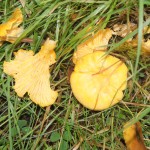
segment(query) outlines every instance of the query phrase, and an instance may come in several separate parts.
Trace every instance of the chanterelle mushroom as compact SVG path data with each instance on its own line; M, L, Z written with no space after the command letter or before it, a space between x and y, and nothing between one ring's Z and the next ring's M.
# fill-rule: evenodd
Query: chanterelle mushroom
M93 34L95 35L84 42L79 45L78 44L77 51L74 53L73 58L73 62L76 64L77 61L82 57L88 54L92 53L96 51L102 51L107 50L107 46L109 41L112 36L113 31L111 29L107 28L108 29L103 29L99 30L96 34Z
M51 40L47 39L43 46L42 46L40 51L35 56L33 52L34 51L26 51L21 49L17 52L15 54L15 59L9 62L4 62L4 72L11 76L15 77L15 84L14 88L18 96L23 97L26 92L28 93L32 101L39 105L43 107L51 105L54 103L58 95L58 93L50 88L50 80L49 82L50 75L49 70L49 66L55 63L56 53L55 55L54 49L56 45L56 42Z
M4 23L0 25L0 46L2 45L3 41L8 41L12 43L16 40L16 38L20 36L23 31L23 28L21 27L17 27L22 23L23 19L23 16L21 10L18 8L17 8L7 22Z
M123 134L126 145L127 146L127 150L147 150L144 144L143 136L142 132L142 128L141 127L140 122L138 122L134 124L129 126L129 125L128 121L124 126Z
M114 105L115 104L119 102L123 97L123 91L126 87L127 81L127 72L128 70L125 64L118 59L110 55L107 55L103 52L99 51L83 56L76 63L74 71L71 75L70 81L72 89L73 92L78 101L86 107L93 110L102 110Z

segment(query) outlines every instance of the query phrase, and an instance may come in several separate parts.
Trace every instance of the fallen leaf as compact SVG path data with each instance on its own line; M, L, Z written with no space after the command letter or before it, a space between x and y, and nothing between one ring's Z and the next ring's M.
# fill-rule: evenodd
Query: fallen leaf
M102 29L97 32L94 36L90 38L86 41L81 44L77 47L77 51L74 53L73 58L73 62L76 64L77 61L82 57L86 55L94 52L95 51L103 51L107 50L108 43L110 38L111 38L113 31L111 29L107 28L108 29Z
M124 127L123 134L124 138L127 148L127 150L146 150L146 148L144 144L143 136L141 127L140 122L138 122L134 124L129 126L129 124L128 123L124 125Z
M94 110L101 110L106 109L114 105L120 101L123 97L123 91L126 87L127 83L127 74L128 70L125 64L117 58L110 55L106 55L106 53L101 51L96 51L96 52L88 54L82 57L78 60L76 64L73 72L70 79L71 86L73 93L77 99L81 104L87 108Z
M0 25L0 46L2 45L4 41L7 41L13 43L17 38L18 37L22 34L23 30L23 28L22 27L18 27L23 21L23 16L21 10L18 8L17 8L8 20L8 21Z
M113 26L113 30L114 30L113 34L123 37L124 37L128 34L132 32L133 30L137 28L137 25L133 23L130 23L126 24L116 24ZM131 38L130 40L132 40Z
M133 37L129 39L118 47L117 47L116 51L120 51L124 52L126 49L126 52L130 54L131 51L131 57L133 53L133 58L134 56L136 57L137 50L138 44L138 37L136 36L134 37ZM137 25L133 23L129 23L127 24L115 24L113 27L113 35L117 35L119 36L124 37L136 29L137 29ZM149 56L150 54L150 39L145 39L144 36L143 37L142 41L141 52L142 56ZM149 34L150 32L150 28L149 26L145 26L147 27L144 27L143 31L143 35L145 35L145 34Z
M55 55L54 49L56 45L56 42L51 40L47 39L39 52L35 56L32 50L28 51L20 49L19 51L15 53L15 59L10 61L11 62L4 62L4 72L9 75L15 78L15 84L14 88L16 92L19 97L23 97L25 93L28 93L31 100L37 104L38 104L43 107L51 105L54 103L58 95L58 93L50 88L50 84L49 80L50 76L49 70L49 66L55 63L56 53Z

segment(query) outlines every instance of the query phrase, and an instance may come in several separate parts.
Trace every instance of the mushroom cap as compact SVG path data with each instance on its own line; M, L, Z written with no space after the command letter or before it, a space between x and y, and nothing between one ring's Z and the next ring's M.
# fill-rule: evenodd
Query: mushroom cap
M20 36L22 34L23 30L23 28L22 27L18 27L23 21L23 16L21 10L19 8L15 9L15 10L8 20L8 21L2 24L0 24L0 45L2 45L3 41L8 41L12 43L16 40L16 38Z
M124 125L123 132L123 136L128 150L147 150L144 144L144 143L143 137L142 130L140 122L134 123L136 124L129 125L129 122L128 122Z
M20 49L19 51L15 52L15 59L10 61L11 62L4 62L4 72L11 76L15 77L15 83L14 88L16 92L19 97L23 97L25 93L28 93L30 98L34 103L38 104L42 107L45 107L53 104L55 101L58 95L57 91L53 91L50 87L50 83L49 79L50 77L49 66L55 63L56 55L54 51L55 45L56 47L56 42L51 40L47 39L39 52L35 55L34 54L32 50L28 51Z
M136 128L137 124L134 124L129 126L129 123L126 123L124 126L123 135L126 143L128 143L132 140L134 139L132 138L136 138L136 133L137 135L136 131L137 133L137 128L136 130L137 126ZM138 121L138 123L139 123L139 122Z
M84 56L78 60L75 66L75 68L71 76L70 80L71 86L73 93L79 102L84 106L92 110L101 110L109 108L109 107L114 105L120 101L123 97L123 91L126 87L127 83L127 72L128 70L125 64L118 59L110 55L106 55L106 53L104 52L99 51L92 53Z
M78 44L77 50L74 54L73 57L73 61L75 65L77 61L82 57L90 53L92 53L96 51L103 51L107 50L107 46L110 38L111 38L113 31L111 29L107 28L108 29L102 29L100 30L90 38L84 42L79 45Z

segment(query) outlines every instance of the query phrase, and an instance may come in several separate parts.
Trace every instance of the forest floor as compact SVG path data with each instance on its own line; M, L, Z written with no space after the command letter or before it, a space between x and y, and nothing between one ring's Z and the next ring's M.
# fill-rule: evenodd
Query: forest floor
M150 32L143 34L143 28L150 24L150 1L124 0L121 1L117 0L63 0L35 0L31 1L27 0L0 0L0 24L6 22L16 8L20 8L24 16L23 23L19 26L23 26L24 30L23 34L19 37L15 43L4 42L0 49L0 150L14 149L17 150L28 150L32 149L41 150L53 150L57 149L62 150L76 149L85 150L108 150L124 150L126 148L123 136L123 127L126 122L134 123L140 121L144 138L144 142L148 149L150 149L150 61L150 44L147 51L141 45L143 40L148 41L150 37ZM76 51L78 45L83 42L84 38L88 39L99 30L109 28L113 30L115 25L128 25L132 22L136 27L130 30L128 36L118 35L113 35L109 41L108 49L109 53L121 59L126 65L128 69L128 82L127 87L124 92L124 97L119 103L107 109L100 111L94 111L86 108L78 102L72 92L69 80L70 68L74 67L72 60L73 53ZM51 76L50 80L52 89L58 90L58 97L54 105L43 108L32 102L27 94L22 98L18 97L13 88L14 84L14 79L3 72L3 65L4 61L8 61L15 58L13 53L20 49L32 50L37 54L43 42L48 38L57 41L57 45L55 50L57 56L55 64L50 67ZM138 38L137 47L125 45L126 41L133 38Z

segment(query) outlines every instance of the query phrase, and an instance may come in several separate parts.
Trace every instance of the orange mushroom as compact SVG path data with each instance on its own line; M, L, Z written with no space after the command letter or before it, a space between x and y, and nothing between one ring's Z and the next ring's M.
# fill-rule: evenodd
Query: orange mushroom
M106 109L114 105L120 101L123 97L123 91L126 87L127 83L127 72L128 70L125 64L117 58L114 57L110 55L106 55L105 51L107 50L108 44L109 41L112 36L113 32L111 29L107 28L108 29L102 29L100 30L92 37L78 46L76 51L73 56L73 61L75 65L74 71L72 73L70 78L70 82L73 93L79 102L84 106L90 109L95 110L101 110Z
M18 37L22 34L23 30L23 28L22 27L18 27L23 21L23 16L21 10L18 8L17 8L12 15L8 21L0 25L0 46L2 45L4 41L7 41L13 43L16 39Z
M95 110L102 110L110 107L114 105L120 101L123 97L123 91L126 87L127 83L127 72L128 70L125 64L117 58L114 57L110 55L106 55L106 53L104 52L99 51L86 55L82 57L77 61L73 72L70 79L71 86L73 93L79 102L84 106L90 109Z
M103 51L107 50L107 46L110 38L111 38L113 31L111 29L107 28L108 29L102 29L97 32L94 36L90 38L86 41L82 43L77 47L77 51L74 53L73 58L73 62L76 64L77 61L82 57L88 54L92 53L96 51Z
M4 62L4 72L9 75L15 78L15 84L14 88L16 92L19 97L23 97L25 93L28 93L31 100L37 104L38 104L43 107L51 105L54 103L58 95L57 91L53 91L50 87L50 80L49 82L50 75L49 70L49 66L55 63L56 53L55 55L54 49L56 45L56 42L51 40L47 39L43 46L42 46L40 51L35 56L32 50L28 51L20 49L19 51L15 53L15 59L10 61L11 62Z
M140 123L141 122L138 122L134 124L129 126L129 123L126 123L124 126L123 134L125 142L127 146L127 150L146 150L146 146L145 148L143 137L142 130Z

